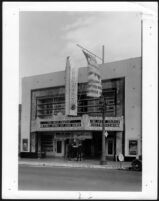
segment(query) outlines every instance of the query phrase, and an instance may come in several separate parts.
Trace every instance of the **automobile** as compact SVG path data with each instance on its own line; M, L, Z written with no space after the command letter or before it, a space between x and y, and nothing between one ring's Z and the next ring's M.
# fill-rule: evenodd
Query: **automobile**
M142 171L142 156L137 156L139 157L135 157L137 158L133 160L131 164L132 168L132 170L137 171Z

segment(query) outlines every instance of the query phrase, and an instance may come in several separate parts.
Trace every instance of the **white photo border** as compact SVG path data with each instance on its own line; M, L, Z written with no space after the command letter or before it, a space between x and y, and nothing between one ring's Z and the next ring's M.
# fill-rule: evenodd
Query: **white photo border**
M157 71L157 14L153 11L144 7L143 7L136 3L110 2L18 2L5 2L3 5L3 105L2 109L3 113L2 119L3 123L2 148L2 195L3 199L82 199L157 199L157 163L158 152L157 143L158 141L157 130ZM18 191L18 115L19 93L19 11L124 11L139 12L143 14L143 57L142 61L143 65L142 70L142 120L143 144L142 148L143 152L143 158L142 187L142 192L104 192L68 191L42 191Z

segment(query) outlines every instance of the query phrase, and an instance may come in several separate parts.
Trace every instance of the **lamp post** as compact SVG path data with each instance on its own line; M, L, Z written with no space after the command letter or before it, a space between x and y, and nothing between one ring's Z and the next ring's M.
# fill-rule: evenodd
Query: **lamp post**
M101 106L102 104L101 110L102 108L102 152L100 164L103 165L107 163L105 153L105 115L106 105L106 101L104 95L102 95L100 100Z

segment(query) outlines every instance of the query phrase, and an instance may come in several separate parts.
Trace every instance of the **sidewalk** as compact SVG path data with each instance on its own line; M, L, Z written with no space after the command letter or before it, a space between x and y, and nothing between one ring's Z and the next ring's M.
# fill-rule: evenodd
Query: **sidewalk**
M127 168L131 167L131 162L121 162L123 163L112 161L107 161L107 164L105 165L100 165L100 161L98 160L86 160L86 159L81 161L71 160L66 159L62 158L53 158L37 159L19 158L19 165L29 166L48 167L66 167L83 168L94 168L117 169L129 169Z

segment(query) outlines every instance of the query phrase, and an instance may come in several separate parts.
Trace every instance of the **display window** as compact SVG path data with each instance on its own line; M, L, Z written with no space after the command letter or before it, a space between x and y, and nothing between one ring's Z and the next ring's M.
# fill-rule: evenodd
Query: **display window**
M137 155L138 153L138 144L137 140L129 140L129 155Z
M28 139L23 139L23 151L28 151Z

